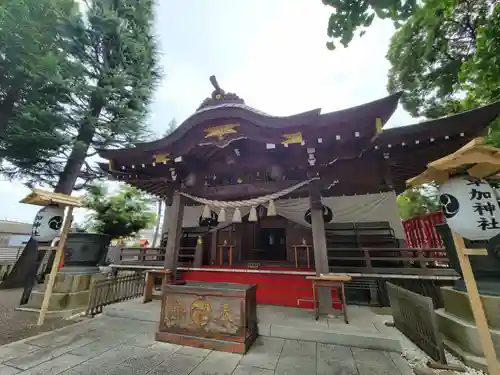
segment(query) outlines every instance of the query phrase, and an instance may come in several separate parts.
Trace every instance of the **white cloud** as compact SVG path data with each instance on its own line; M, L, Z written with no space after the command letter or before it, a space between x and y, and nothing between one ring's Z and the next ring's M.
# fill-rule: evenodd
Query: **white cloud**
M180 123L190 115L213 90L207 78L214 73L225 90L237 93L251 106L274 115L288 115L316 108L331 111L357 105L386 96L387 73L389 66L385 56L393 29L391 22L376 21L365 36L356 40L346 49L341 48L333 52L326 50L326 29L330 9L322 5L320 1L290 0L259 0L247 1L215 0L158 1L155 27L161 49L161 63L165 76L156 92L150 118L153 130L159 135L164 133L169 121L175 116ZM0 219L31 221L38 208L17 203L29 190L17 183L0 182ZM395 126L414 122L408 114L399 109L388 124ZM77 221L83 220L84 213L77 213Z

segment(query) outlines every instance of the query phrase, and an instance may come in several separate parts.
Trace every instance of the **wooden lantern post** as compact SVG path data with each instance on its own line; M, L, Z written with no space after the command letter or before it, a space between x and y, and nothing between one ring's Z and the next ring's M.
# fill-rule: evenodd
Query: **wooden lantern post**
M407 181L407 184L412 186L432 182L442 184L449 180L453 175L466 174L474 178L500 178L500 149L484 145L484 138L477 138L472 141L454 153L428 164L425 172ZM490 375L500 375L500 368L496 353L490 333L485 312L479 294L477 285L468 256L481 256L488 255L487 249L468 249L465 245L464 238L450 228L453 239L474 318Z
M49 277L47 281L46 287L43 300L41 307L37 324L39 326L43 324L49 305L55 280L63 254L65 244L71 225L73 217L73 209L76 207L82 207L82 201L78 198L63 194L50 192L38 189L33 189L31 193L19 202L22 203L40 206L59 205L57 206L66 208L66 214L62 225L59 242L56 249L56 253Z

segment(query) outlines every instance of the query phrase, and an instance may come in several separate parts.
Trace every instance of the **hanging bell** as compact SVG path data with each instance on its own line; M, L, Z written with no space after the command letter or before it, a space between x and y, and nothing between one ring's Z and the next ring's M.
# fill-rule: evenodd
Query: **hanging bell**
M221 208L220 212L219 213L218 221L221 222L225 222L226 220L226 213L225 208Z
M248 219L249 222L256 222L258 220L257 215L256 207L254 206L252 206L250 210L249 216Z
M202 218L207 219L207 218L211 218L211 214L210 207L207 205L205 205L203 209Z
M267 216L275 216L277 215L276 210L275 204L273 200L270 200L268 206Z
M237 207L234 211L233 217L232 220L233 223L241 223L242 221L241 213L239 208Z

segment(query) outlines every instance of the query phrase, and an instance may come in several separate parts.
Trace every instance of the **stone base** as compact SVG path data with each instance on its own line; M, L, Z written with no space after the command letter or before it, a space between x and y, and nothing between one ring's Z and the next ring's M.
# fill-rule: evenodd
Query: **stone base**
M446 339L443 339L443 343L446 349L456 357L460 359L465 365L476 369L481 370L486 373L488 373L488 368L485 357L476 356L471 353L464 350L459 346L455 343Z
M437 320L439 330L443 337L445 346L454 354L462 359L469 366L482 370L486 369L486 363L477 328L475 323L467 294L463 292L450 287L443 287L441 290L444 304L444 308L436 310ZM500 311L500 296L482 295L480 297L483 304L490 329L490 333L497 355L500 359L500 316L498 312Z
M201 348L219 351L242 354L246 354L249 349L257 337L257 333L243 342L233 341L226 341L228 340L192 336L188 335L168 333L169 332L156 332L155 339L156 341Z
M474 323L466 321L448 313L443 309L438 309L436 312L439 329L446 339L457 345L464 351L476 356L483 357L483 352L477 329ZM489 329L497 355L500 359L500 330Z
M500 280L482 279L476 279L476 283L480 294L486 296L496 296L500 298ZM466 288L465 283L463 279L459 279L454 282L454 289L466 293Z
M450 287L441 287L441 293L445 311L450 314L473 324L474 319L467 293ZM491 295L479 295L484 308L489 327L493 329L500 329L500 297Z
M48 314L60 316L69 316L84 311L88 304L90 292L90 288L93 282L104 278L105 276L99 273L95 273L95 267L91 273L85 273L80 270L74 273L66 271L57 274L49 303ZM40 283L32 292L28 303L19 310L28 311L39 311L43 301L46 285Z

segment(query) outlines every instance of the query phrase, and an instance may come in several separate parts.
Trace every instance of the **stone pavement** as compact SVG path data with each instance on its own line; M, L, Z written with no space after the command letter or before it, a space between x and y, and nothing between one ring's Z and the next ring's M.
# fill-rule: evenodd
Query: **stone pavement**
M101 316L50 333L0 347L0 375L133 375L158 375L162 374L175 375L280 375L284 374L311 375L317 374L326 375L412 375L413 373L400 355L396 353L294 340L288 340L260 336L246 356L157 342L153 341L156 323Z

